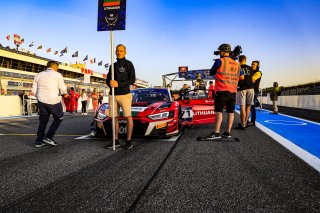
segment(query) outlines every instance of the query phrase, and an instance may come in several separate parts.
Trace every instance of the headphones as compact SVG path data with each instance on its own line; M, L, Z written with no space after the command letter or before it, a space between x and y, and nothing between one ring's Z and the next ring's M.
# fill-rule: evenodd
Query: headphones
M254 63L254 62L257 63L257 70L259 70L260 66L260 61L256 60L251 62Z

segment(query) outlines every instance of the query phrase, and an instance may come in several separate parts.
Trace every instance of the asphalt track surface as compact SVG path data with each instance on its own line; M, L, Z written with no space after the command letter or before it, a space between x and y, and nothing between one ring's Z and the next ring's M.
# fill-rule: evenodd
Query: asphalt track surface
M46 146L41 148L34 148L35 136L38 123L38 117L6 119L0 121L0 212L320 212L320 174L273 139L255 127L244 130L233 130L232 135L241 141L196 141L197 136L204 136L211 132L213 125L204 125L185 130L177 141L159 140L134 140L134 149L126 150L120 148L115 151L103 149L107 139L75 139L88 133L92 117L74 114L66 116L55 138L59 145L55 147ZM236 113L236 124L239 117Z

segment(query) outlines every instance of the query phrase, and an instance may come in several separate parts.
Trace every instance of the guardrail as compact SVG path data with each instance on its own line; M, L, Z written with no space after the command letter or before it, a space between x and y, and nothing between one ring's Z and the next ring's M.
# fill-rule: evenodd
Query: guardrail
M316 110L320 110L320 95L297 95L295 96L278 96L278 105L281 106L291 107L298 108ZM270 95L268 92L267 96L265 96L259 97L260 102L263 104L271 104L272 106L272 102L270 99Z

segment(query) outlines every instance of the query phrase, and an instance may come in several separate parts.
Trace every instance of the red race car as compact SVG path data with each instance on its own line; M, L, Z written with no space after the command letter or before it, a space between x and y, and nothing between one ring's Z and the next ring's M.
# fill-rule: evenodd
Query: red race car
M191 126L195 124L213 123L215 118L213 100L212 98L207 98L207 93L204 91L194 91L185 93L180 100L173 100L173 99L169 90L164 88L144 88L140 89L132 90L132 115L134 123L133 137L141 137L150 136L154 137L165 138L179 134L184 126ZM109 114L109 107L108 103L104 103L98 109L94 117L93 129L94 135L112 137L112 118L108 116ZM126 119L120 115L122 112L120 110L119 125L119 137L126 137Z

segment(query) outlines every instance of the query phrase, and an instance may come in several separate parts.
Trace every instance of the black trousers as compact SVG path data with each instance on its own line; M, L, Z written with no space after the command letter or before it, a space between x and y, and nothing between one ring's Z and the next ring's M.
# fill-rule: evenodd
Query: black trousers
M257 101L259 94L260 93L255 91L254 94L254 103L255 104L251 105L251 122L255 122L256 120L256 107L255 105Z
M86 113L87 101L81 101L82 105L82 110L81 108L82 112L82 113Z
M44 137L46 137L52 139L54 136L56 131L60 125L63 119L63 115L64 115L62 106L61 102L58 103L53 105L44 103L38 101L39 115L39 119L40 121L37 134L37 141L42 141ZM53 115L54 120L50 126L48 131L45 135L45 131L51 114Z

